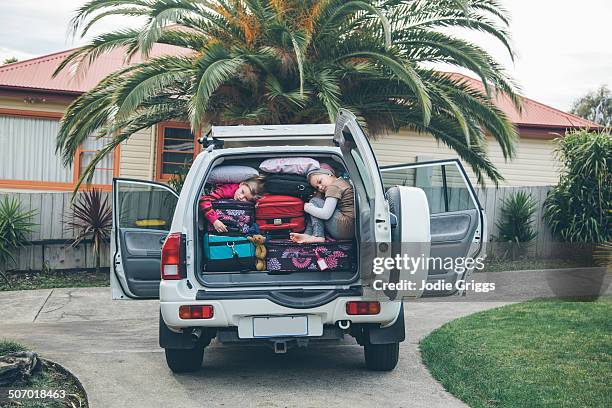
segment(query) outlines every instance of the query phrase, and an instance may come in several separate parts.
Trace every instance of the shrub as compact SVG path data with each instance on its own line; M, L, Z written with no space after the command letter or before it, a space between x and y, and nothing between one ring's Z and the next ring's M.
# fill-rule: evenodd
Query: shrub
M10 286L10 282L3 272L9 261L15 261L13 253L17 249L23 246L27 243L27 235L31 233L35 224L30 221L37 211L34 210L26 211L21 207L21 203L15 198L10 199L6 196L0 204L0 273Z
M168 185L173 189L179 194L180 194L191 165L190 163L183 163L178 170L174 172L174 173L168 181Z
M85 239L89 237L92 239L92 251L96 258L96 272L100 273L100 251L103 242L109 239L112 227L112 210L106 197L103 198L100 190L94 189L80 194L77 200L73 205L72 217L65 224L70 228L74 228L77 232L77 236L72 245L77 246Z
M537 208L537 204L531 195L522 191L520 191L503 200L501 210L501 215L499 220L496 224L499 232L498 241L509 243L513 259L538 235L533 226L533 217Z
M549 193L544 205L544 219L555 237L565 242L595 244L612 240L612 231L610 220L610 212L612 208L612 137L609 132L593 133L584 130L569 133L564 137L556 140L557 144L556 154L563 165L559 182Z

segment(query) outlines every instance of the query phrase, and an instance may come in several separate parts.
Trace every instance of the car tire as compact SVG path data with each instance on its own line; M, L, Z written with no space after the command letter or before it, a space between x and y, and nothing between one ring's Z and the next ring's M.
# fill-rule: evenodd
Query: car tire
M194 372L201 369L204 351L204 347L200 346L192 349L174 349L166 348L165 353L166 361L168 366L172 372L177 373Z
M367 344L364 346L364 350L366 366L369 370L378 371L391 371L396 367L399 357L399 343L391 343L389 344Z

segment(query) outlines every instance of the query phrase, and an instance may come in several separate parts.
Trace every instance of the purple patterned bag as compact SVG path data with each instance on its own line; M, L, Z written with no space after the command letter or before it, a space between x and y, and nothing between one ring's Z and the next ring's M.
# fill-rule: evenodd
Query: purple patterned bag
M276 272L283 273L305 271L321 271L321 265L324 265L326 271L349 271L354 269L356 262L356 255L353 242L349 240L339 241L327 241L323 243L299 244L290 240L272 239L266 242L267 255L266 260L266 269L271 272Z
M219 220L223 222L228 228L228 232L234 232L246 234L255 220L254 202L225 199L220 199L212 202L213 211L215 211ZM214 228L212 224L208 224L207 228L209 232L215 232Z

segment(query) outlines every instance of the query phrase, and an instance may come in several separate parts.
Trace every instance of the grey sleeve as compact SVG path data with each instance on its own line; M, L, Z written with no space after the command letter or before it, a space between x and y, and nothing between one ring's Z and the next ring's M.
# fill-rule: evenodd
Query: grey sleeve
M327 220L331 217L335 210L339 199L332 197L327 197L324 202L323 207L320 208L313 205L312 204L305 206L305 212L315 217L323 220Z

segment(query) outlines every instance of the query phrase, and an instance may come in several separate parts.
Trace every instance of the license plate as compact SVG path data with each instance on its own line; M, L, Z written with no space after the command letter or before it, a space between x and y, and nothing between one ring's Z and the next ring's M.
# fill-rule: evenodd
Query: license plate
M308 320L307 316L272 316L268 317L253 317L253 337L270 337L293 336L308 336Z

